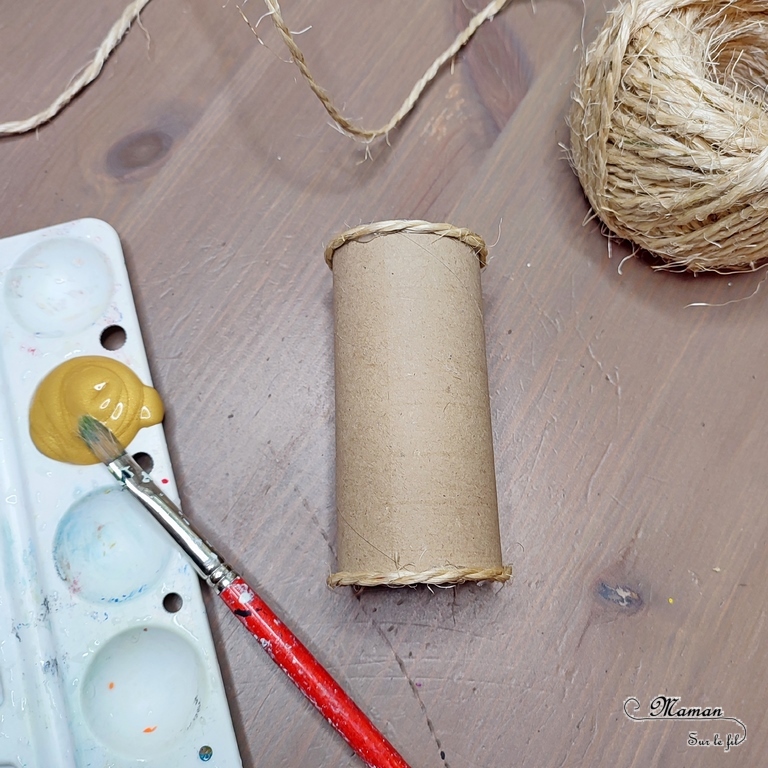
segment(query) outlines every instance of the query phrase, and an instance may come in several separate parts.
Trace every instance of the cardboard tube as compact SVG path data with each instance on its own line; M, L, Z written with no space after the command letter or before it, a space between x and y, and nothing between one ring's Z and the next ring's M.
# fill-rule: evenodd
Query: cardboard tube
M452 235L445 236L405 227L401 231L355 240L340 235L341 246L326 253L334 275L337 542L338 572L329 576L330 585L396 585L509 579L511 568L503 566L500 543L480 280L478 250Z

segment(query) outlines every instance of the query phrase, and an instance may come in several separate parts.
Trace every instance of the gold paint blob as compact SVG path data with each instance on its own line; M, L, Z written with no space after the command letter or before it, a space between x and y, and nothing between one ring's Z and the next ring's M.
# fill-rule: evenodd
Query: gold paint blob
M164 410L160 396L154 388L144 385L133 371L121 362L102 356L83 356L66 361L51 371L39 385L33 397L30 412L30 437L40 452L55 460L82 465L95 464L99 461L83 442L78 433L78 422L81 416L88 414L105 424L123 445L129 445L141 428L162 422Z

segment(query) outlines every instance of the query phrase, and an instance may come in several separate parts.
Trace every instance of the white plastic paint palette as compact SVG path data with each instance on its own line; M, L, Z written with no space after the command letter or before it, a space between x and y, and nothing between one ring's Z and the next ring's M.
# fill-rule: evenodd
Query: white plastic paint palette
M33 446L28 427L30 401L39 382L62 362L80 355L101 355L122 361L148 386L151 381L119 239L113 229L99 220L87 219L0 240L0 708L0 768L114 768L235 767L241 764L197 577L192 568L142 506L116 484L102 465L80 466L50 460ZM128 450L153 462L152 475L173 498L176 491L162 425L141 429Z

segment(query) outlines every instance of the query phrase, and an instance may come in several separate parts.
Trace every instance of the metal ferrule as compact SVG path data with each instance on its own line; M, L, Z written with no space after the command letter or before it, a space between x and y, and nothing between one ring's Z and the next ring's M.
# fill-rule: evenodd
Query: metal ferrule
M199 575L212 587L221 593L238 576L221 558L211 545L199 536L176 504L169 499L156 485L149 474L127 453L123 453L106 466L116 479L150 511L153 516L188 556Z

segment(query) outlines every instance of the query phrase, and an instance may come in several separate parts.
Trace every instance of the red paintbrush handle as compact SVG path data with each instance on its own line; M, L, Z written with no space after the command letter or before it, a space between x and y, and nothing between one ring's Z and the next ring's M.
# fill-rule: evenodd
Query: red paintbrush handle
M239 576L219 594L225 603L259 642L268 654L317 708L370 768L409 768L408 764L295 635L278 618L265 602Z

